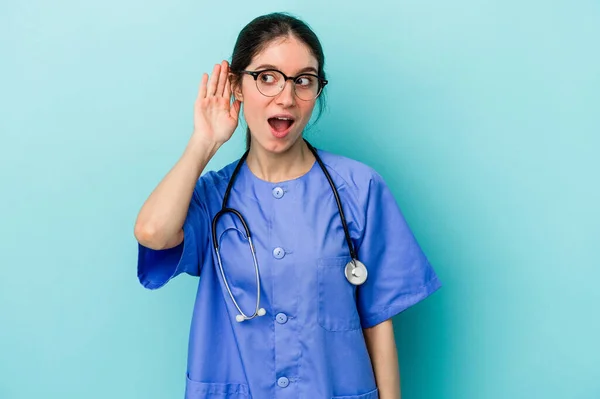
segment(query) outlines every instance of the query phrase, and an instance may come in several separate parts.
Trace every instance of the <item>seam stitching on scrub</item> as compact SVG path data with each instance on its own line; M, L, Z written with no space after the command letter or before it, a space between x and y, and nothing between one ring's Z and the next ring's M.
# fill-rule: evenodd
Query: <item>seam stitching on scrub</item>
M343 184L337 189L339 190L347 187L350 195L356 204L360 204L358 192L354 189L352 187L348 182L331 164L324 160L323 161L324 164L329 167L330 173L333 172L338 178L342 180ZM363 232L365 223L366 217L363 213L363 219L365 219L358 222L355 219L354 221L358 226L359 232ZM374 178L376 173L369 165L363 164L368 170L370 174L370 181L375 180ZM346 208L343 209L346 210Z
M299 353L297 361L297 366L295 382L298 387L298 397L301 397L300 394L301 385L298 383L301 379L301 374L303 353L300 335L299 323L298 322L299 318L301 293L298 287L295 305L295 310L296 316L292 318L292 322L295 322L295 330ZM294 191L291 195L294 208L300 205L300 199L297 194L300 190L300 185L308 186L304 183L305 179L296 179ZM298 213L294 212L294 225L297 225L298 221ZM299 247L299 238L297 235L294 242L296 249ZM295 263L297 261L297 257L293 257ZM307 174L313 170L314 166L313 167Z
M223 176L217 174L218 179L215 183L214 179L208 182L216 191L224 185L223 194L225 191L233 170L231 170L231 174L228 170L227 175ZM260 204L259 200L247 194L246 190L242 191L238 189L236 184L234 184L231 190L232 192L236 192L237 194L254 202ZM236 178L236 183L239 181ZM210 179L205 179L208 180Z
M438 277L433 277L435 278L430 279L426 284L422 285L418 288L416 292L413 292L409 294L404 295L400 298L410 297L409 298L413 297L417 297L427 291L428 288L436 281L438 281ZM395 303L379 310L371 316L367 316L367 321L372 321L370 320L375 319L382 313L384 313L391 309L399 306ZM413 306L409 305L408 307ZM404 305L406 304L401 304Z

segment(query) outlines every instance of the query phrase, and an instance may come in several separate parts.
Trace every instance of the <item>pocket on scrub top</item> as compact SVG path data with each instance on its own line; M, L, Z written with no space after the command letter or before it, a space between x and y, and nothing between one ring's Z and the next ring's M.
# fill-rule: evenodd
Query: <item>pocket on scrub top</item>
M329 331L346 331L359 329L361 326L356 304L356 287L347 281L345 274L345 266L350 260L349 256L331 257L318 259L318 321L323 328Z
M185 399L208 399L212 398L221 399L250 399L248 385L236 383L212 383L200 382L192 380L188 376L187 378L185 394Z
M367 393L359 395L343 396L335 396L331 398L333 399L379 399L378 391L377 387L376 389Z

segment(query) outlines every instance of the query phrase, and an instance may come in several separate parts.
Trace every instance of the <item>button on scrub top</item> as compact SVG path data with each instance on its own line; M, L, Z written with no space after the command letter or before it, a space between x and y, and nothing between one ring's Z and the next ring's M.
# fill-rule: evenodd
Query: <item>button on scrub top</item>
M244 163L234 184L228 205L244 214L251 232L261 277L261 304L267 315L238 323L235 319L237 312L222 279L211 240L212 217L220 210L227 184L237 161L218 171L206 172L197 182L184 225L184 241L177 247L165 250L153 250L139 245L138 276L142 286L156 290L181 273L200 276L191 325L185 392L185 399L310 398L378 399L378 392L362 329L377 325L422 300L441 286L436 274L418 244L385 182L373 169L359 162L324 151L318 151L338 190L352 240L357 250L359 259L368 269L368 278L362 286L353 286L345 278L344 269L350 257L334 196L324 174L316 162L310 171L295 180L272 183L257 178ZM253 314L256 304L255 268L243 228L237 218L225 214L219 221L217 232L223 267L231 290L245 314Z

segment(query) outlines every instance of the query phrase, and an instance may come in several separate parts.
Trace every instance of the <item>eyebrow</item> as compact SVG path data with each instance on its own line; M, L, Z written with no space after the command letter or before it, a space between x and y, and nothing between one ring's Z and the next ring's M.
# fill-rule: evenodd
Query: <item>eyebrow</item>
M299 74L307 72L312 72L318 75L318 71L313 67L307 67L300 69L297 73ZM257 67L256 66L256 70L267 69L280 69L275 66L270 64L262 64Z

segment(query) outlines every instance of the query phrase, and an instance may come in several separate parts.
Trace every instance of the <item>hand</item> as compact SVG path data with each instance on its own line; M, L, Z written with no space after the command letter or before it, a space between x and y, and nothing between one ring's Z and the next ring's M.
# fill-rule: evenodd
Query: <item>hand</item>
M231 104L231 90L229 72L229 66L227 61L224 61L220 64L215 65L210 80L206 73L203 74L198 96L194 105L194 135L198 135L204 139L220 144L224 143L230 139L234 132L238 124L241 103L237 99Z

